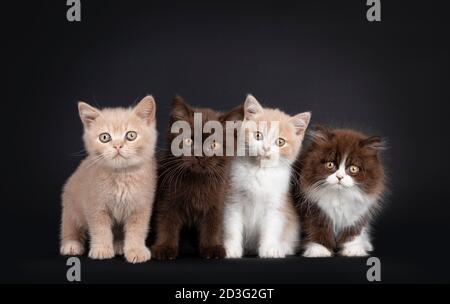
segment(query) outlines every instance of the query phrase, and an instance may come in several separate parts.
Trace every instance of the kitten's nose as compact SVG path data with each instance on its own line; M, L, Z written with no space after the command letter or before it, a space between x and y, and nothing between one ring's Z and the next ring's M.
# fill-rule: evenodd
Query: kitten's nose
M336 176L339 181L343 179L343 176L340 175L336 175Z
M113 147L118 150L122 148L123 146L123 144L121 143L115 143L117 144L113 144Z

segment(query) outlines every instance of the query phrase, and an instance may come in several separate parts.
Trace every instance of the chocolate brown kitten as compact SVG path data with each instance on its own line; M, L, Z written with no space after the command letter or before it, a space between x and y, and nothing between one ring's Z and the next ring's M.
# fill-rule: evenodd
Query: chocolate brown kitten
M340 254L344 256L365 256L373 249L369 237L370 221L379 204L382 195L384 191L384 173L382 164L379 157L379 151L383 148L380 137L376 136L368 137L356 131L345 129L330 130L319 125L311 137L311 145L301 156L298 164L300 169L298 182L299 190L297 197L301 213L302 223L302 231L305 237L305 251L303 255L307 257L327 257L332 255L335 250L340 250Z
M180 231L185 226L196 226L199 236L199 252L201 257L208 258L222 258L226 255L223 246L223 216L224 200L228 185L229 157L223 156L174 156L171 150L166 150L159 161L159 177L157 195L155 206L154 221L156 236L152 251L154 258L162 260L173 259L177 258ZM194 113L202 114L201 126L203 127L207 121L218 121L224 125L225 121L242 120L243 116L243 107L237 107L227 114L223 114L210 109L200 108L192 108L179 97L175 97L172 106L170 122L170 127L175 122L186 121L192 129L192 135L183 139L182 145L189 145L193 150L195 145L203 145L210 133L204 132L200 142L195 142L194 133ZM169 148L173 139L180 134L173 134L169 129L167 138ZM225 143L215 143L215 147L225 147Z

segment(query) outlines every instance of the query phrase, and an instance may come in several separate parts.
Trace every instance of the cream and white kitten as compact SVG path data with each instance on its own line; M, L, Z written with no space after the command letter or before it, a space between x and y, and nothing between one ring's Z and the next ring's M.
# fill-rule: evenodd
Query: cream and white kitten
M245 141L247 152L252 156L236 157L232 164L231 173L231 190L226 202L224 221L225 235L224 243L227 258L237 258L242 257L244 253L257 254L263 258L281 258L295 253L298 246L300 229L298 216L294 207L290 191L290 183L292 166L300 150L304 135L311 116L309 112L302 113L292 117L277 109L271 109L263 108L253 96L248 95L244 107L244 120L242 124L246 134Z
M110 108L99 110L83 102L78 103L79 114L84 126L84 142L88 155L65 184L62 196L61 255L81 255L84 251L84 243L86 231L90 238L90 246L89 257L95 259L107 259L123 253L128 262L135 263L144 262L150 259L151 253L145 244L153 203L156 184L156 163L154 155L157 135L155 117L156 106L152 96L147 96L133 108Z

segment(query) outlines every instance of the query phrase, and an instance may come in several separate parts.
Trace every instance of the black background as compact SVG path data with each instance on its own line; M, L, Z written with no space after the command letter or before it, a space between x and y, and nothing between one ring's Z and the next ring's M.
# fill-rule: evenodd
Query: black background
M168 108L173 94L179 94L192 104L226 110L243 102L246 93L253 93L265 106L278 107L291 114L312 110L312 125L319 122L333 126L357 128L370 134L380 134L388 140L389 148L384 155L390 191L384 210L374 226L375 255L382 260L382 282L450 282L450 270L448 234L450 228L448 138L449 67L448 9L444 1L382 1L382 22L367 22L365 0L339 1L82 1L82 22L69 23L66 19L66 1L33 1L2 5L2 55L5 92L2 99L2 170L3 174L1 212L2 238L0 244L2 257L1 282L65 282L65 258L58 256L58 239L61 187L80 161L82 127L76 109L76 102L80 99L99 106L129 106L149 92L156 97L158 129L162 136L167 128ZM295 256L282 260L262 260L251 258L235 261L204 261L190 255L186 245L185 255L175 262L149 262L142 265L129 265L121 258L100 262L82 258L83 282L220 283L269 283L366 282L366 259L307 259ZM160 136L159 147L166 145Z

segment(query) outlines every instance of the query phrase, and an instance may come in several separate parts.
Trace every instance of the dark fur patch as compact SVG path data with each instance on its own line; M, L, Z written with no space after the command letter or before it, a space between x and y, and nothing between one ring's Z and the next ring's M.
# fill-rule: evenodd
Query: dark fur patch
M185 156L175 157L170 150L166 150L159 159L158 175L159 175L157 195L153 220L156 235L152 249L152 256L159 260L175 259L178 254L178 247L180 231L184 226L196 227L198 232L199 252L203 258L222 258L226 255L223 246L223 216L224 200L228 187L229 157L223 156L200 157L192 156ZM243 107L238 107L226 114L207 109L193 108L186 104L181 97L175 97L173 102L170 123L180 120L188 121L193 131L194 127L194 113L202 113L202 125L211 120L224 122L228 120L243 120ZM168 148L176 134L172 134L169 129L167 134ZM203 141L211 134L207 133L203 135ZM221 147L226 147L224 142Z

